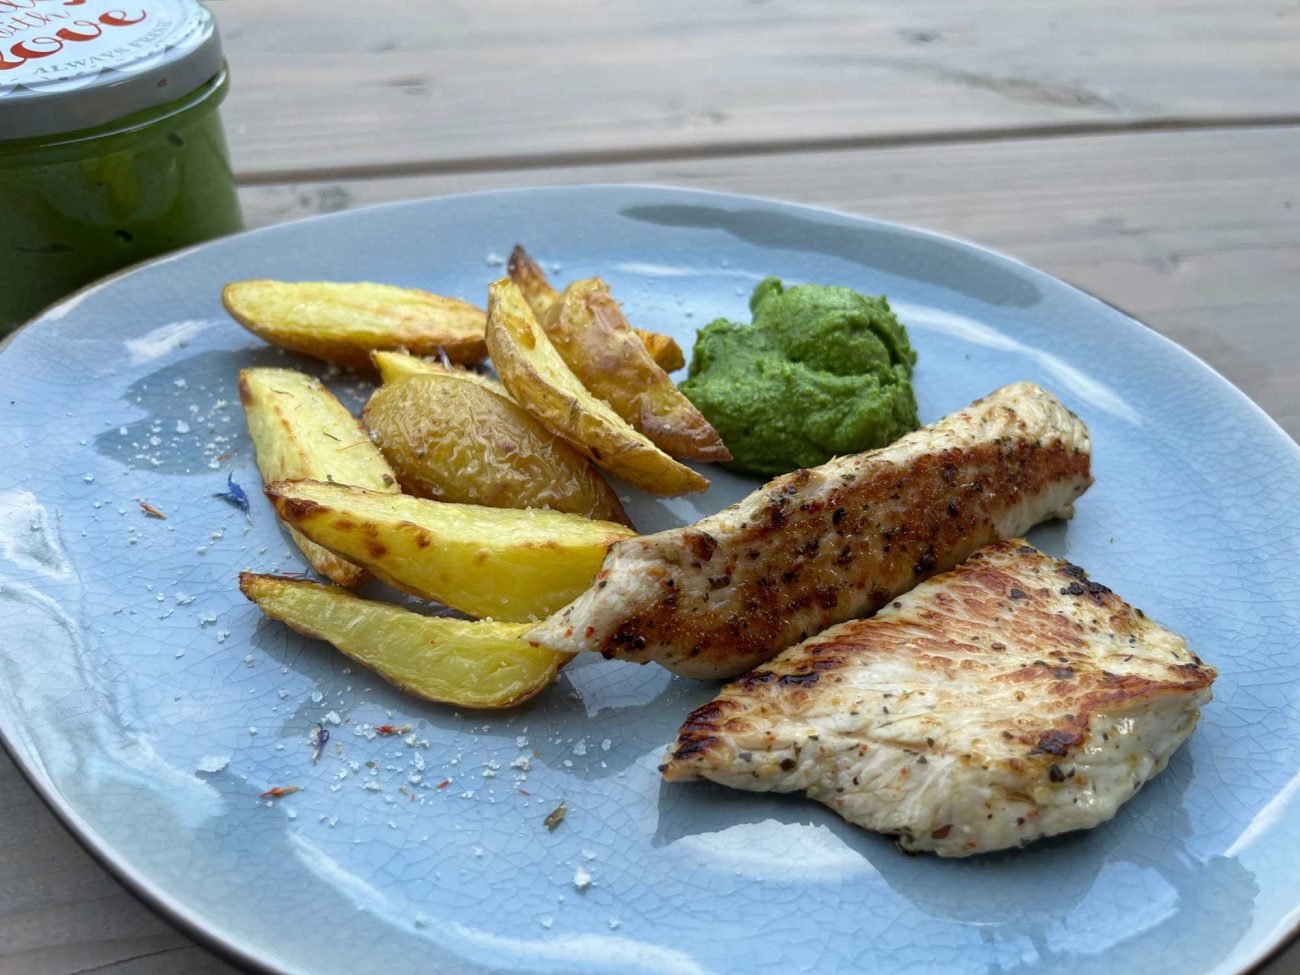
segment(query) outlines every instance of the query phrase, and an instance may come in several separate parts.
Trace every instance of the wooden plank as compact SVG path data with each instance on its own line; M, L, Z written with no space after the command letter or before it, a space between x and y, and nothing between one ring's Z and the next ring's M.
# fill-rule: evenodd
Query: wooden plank
M506 163L570 164L593 158L658 158L814 142L839 145L1063 128L1100 129L1175 121L1300 118L1295 84L1300 61L1300 11L1292 0L1218 4L1194 0L1150 0L1138 11L1122 0L1067 4L1045 0L926 0L908 5L879 0L718 0L628 0L624 2L463 0L420 9L399 0L314 0L309 14L300 0L213 0L232 70L233 89L224 111L238 172L261 182L409 169L469 169Z
M233 975L235 970L176 930L128 893L65 831L21 775L6 752L0 748L0 805L5 827L0 832L0 969L8 975L59 975L95 971L136 975L182 971L199 975Z
M1295 167L1300 155L1300 126L1241 130L1000 141L988 143L659 162L244 188L242 198L252 226L389 200L502 187L584 182L657 182L775 196L933 228L982 242L1049 271L1119 306L1205 359L1251 396L1293 436L1300 439L1300 344L1294 337L1296 309L1300 307L1300 186Z

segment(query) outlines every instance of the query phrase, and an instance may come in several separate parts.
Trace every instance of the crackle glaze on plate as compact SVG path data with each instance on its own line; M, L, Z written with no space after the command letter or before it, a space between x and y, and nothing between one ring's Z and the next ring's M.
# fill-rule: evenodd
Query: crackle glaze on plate
M229 238L137 269L72 298L17 334L0 355L5 422L0 427L0 731L21 765L70 826L127 880L175 918L246 960L293 972L516 972L690 975L733 972L1240 971L1285 937L1300 917L1300 707L1300 526L1298 450L1274 424L1206 366L1108 306L1014 261L947 238L834 213L732 196L640 187L586 187L444 198L332 216ZM1100 829L962 862L908 856L810 801L661 783L655 768L683 715L712 689L659 670L580 657L530 706L479 715L409 700L328 648L264 619L235 589L238 570L295 571L304 567L263 500L235 389L236 370L250 364L322 367L268 348L223 315L218 291L226 280L255 277L384 281L482 301L517 240L541 257L558 281L601 274L638 325L673 333L687 349L696 327L719 315L745 319L749 290L765 274L887 293L914 338L921 417L928 422L1011 380L1031 379L1054 391L1091 426L1097 479L1071 523L1043 526L1031 536L1179 632L1220 671L1213 702L1168 769ZM643 532L681 523L739 498L754 482L716 472L709 494L668 501L629 492L628 510ZM251 490L251 520L216 497L229 475ZM307 736L320 721L332 737L316 766ZM258 800L263 789L294 784L302 791L275 802ZM568 818L552 833L542 821L564 799ZM355 379L335 383L356 406L366 387ZM413 730L390 738L372 732L385 722Z

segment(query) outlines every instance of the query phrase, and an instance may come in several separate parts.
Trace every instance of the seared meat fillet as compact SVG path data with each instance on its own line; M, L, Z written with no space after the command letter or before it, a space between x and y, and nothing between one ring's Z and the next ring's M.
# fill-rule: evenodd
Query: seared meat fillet
M527 638L562 651L595 651L636 662L656 661L679 674L700 678L735 677L832 624L869 614L933 574L948 570L988 542L1021 534L1043 519L1072 515L1072 502L1090 486L1090 443L1086 427L1050 394L1031 383L1017 382L882 449L835 459L825 465L776 478L742 501L693 525L620 542L612 547L592 589L527 633Z
M898 836L903 848L954 857L1021 845L1033 839L1101 823L1161 769L1194 727L1216 674L1178 638L1072 565L1045 555L1020 539L989 545L952 572L930 580L868 619L841 624L782 653L768 665L725 686L717 698L689 715L661 772L670 782L703 778L743 790L807 793L858 826Z

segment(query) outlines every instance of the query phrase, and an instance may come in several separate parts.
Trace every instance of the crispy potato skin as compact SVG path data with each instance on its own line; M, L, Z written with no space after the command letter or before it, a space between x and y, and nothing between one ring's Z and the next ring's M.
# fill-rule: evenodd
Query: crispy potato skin
M540 320L548 313L559 297L559 293L551 286L542 268L525 250L522 245L516 245L510 255L507 266L509 277L518 287L524 299L532 310L535 317Z
M371 361L383 383L393 383L412 376L437 375L450 377L477 385L506 399L510 399L510 395L504 386L490 376L466 368L455 366L447 367L440 362L423 359L403 352L376 351L371 354Z
M465 302L419 290L372 283L291 282L267 280L248 280L229 283L222 292L223 305L236 321L266 341L295 352L362 370L370 368L370 353L375 350L406 350L417 355L434 355L441 347L452 362L473 364L485 356L484 311Z
M591 278L572 283L551 307L542 325L562 358L587 389L611 405L616 413L669 455L707 461L726 461L732 458L716 431L660 368L627 323L618 305L601 279Z
M433 501L401 495L396 496L315 481L301 480L270 483L265 491L280 516L313 541L368 568L376 577L403 591L437 601L471 615L519 623L547 615L590 586L611 544L635 535L625 526L542 509L508 509Z
M518 287L538 320L542 322L561 295L552 287L540 265L528 255L522 245L515 245L508 262L508 274ZM685 364L683 352L674 339L669 336L642 329L633 330L656 363L667 373L683 368Z
M519 705L547 687L570 656L519 638L527 625L424 616L389 604L365 600L339 588L303 580L243 572L240 576L240 591L269 617L283 622L300 633L332 643L339 651L415 697L462 707L497 709Z
M554 435L514 402L440 368L437 372L417 375L381 386L372 396L363 413L364 421L407 493L434 500L509 508L545 508L628 525L628 519L615 493L590 462L566 441Z
M373 445L366 430L323 384L306 374L289 369L255 368L240 371L239 394L256 452L257 463L264 482L296 478L328 479L393 494L399 490L395 473L378 449ZM314 570L345 586L356 586L368 577L363 569L318 546L287 525L293 539Z
M684 367L686 363L682 349L671 336L642 329L636 328L632 330L641 341L656 364L666 372L673 372Z
M517 286L508 277L490 285L487 336L488 348L501 379L516 401L555 433L569 440L599 466L654 494L668 495L705 490L709 483L702 475L672 459L624 421L609 405L591 394L564 361L538 322Z

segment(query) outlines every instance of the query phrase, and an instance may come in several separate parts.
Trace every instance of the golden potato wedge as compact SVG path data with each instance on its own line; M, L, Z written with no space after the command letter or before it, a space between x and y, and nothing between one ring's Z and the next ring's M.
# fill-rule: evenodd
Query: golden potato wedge
M226 284L221 296L226 310L243 326L268 342L296 352L359 369L369 368L372 350L406 350L417 355L433 355L441 348L453 363L475 363L485 356L483 311L465 302L419 290L372 283L286 282L270 280L247 280Z
M509 277L518 287L522 295L538 320L542 319L558 299L560 295L550 284L542 268L525 250L522 245L516 245L509 256L507 267Z
M383 383L394 383L404 378L417 375L442 375L475 384L506 399L512 399L504 386L490 376L466 368L454 366L448 367L435 360L428 360L400 352L376 351L371 354L371 360Z
M538 320L542 321L559 298L559 293L552 287L540 265L530 257L521 245L515 245L508 262L508 274L517 285ZM668 373L684 367L685 359L682 351L674 339L669 336L642 329L633 329L656 363Z
M657 365L666 372L672 372L683 368L686 364L683 352L677 342L670 336L638 328L632 329Z
M591 585L610 544L636 534L625 526L542 509L508 509L433 501L400 495L396 496L315 481L276 481L265 490L280 516L317 543L368 568L377 577L403 591L437 601L471 615L520 622L543 617L567 603Z
M707 461L726 461L732 459L721 438L698 409L680 392L664 370L658 366L627 323L619 307L600 278L588 278L569 285L541 323L561 357L586 388L609 404L617 414L669 455Z
M569 656L519 638L529 624L428 617L384 603L362 599L342 588L303 580L243 572L240 576L240 591L270 617L303 634L329 642L353 660L369 668L404 691L422 699L470 708L506 708L522 703L549 685Z
M283 479L308 478L351 484L381 492L398 493L397 476L360 423L318 379L292 369L252 368L241 370L238 389L264 484ZM291 536L314 570L344 586L356 586L368 576L363 569L316 545L288 525Z
M675 461L619 417L610 406L590 393L562 358L532 314L518 287L508 277L490 285L487 336L488 348L503 383L520 404L553 431L571 441L597 465L650 492L666 496L707 489L708 481L695 471Z
M535 420L515 402L441 370L384 384L374 392L363 412L363 420L407 493L434 500L510 508L548 508L591 518L629 524L617 495L587 458Z

